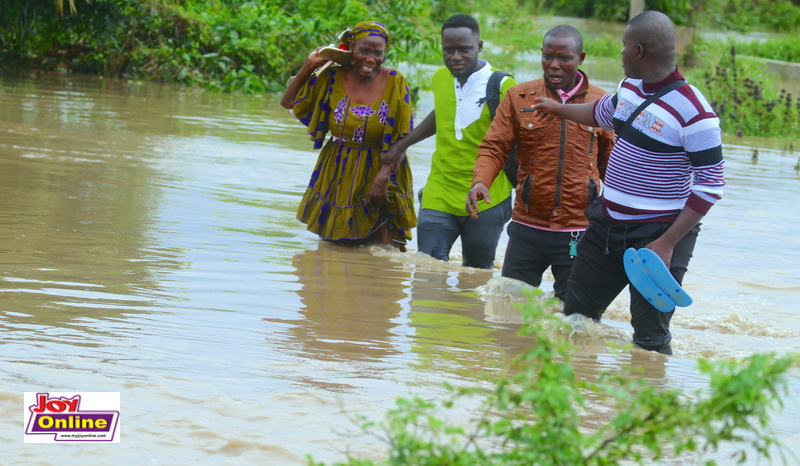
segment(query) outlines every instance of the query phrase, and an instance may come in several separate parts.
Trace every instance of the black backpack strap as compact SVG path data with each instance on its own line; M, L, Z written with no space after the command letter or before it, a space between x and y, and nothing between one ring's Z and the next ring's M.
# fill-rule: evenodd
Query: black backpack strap
M674 90L689 83L683 80L677 80L665 86L652 95L639 106L636 109L625 122L617 133L617 137L620 137L627 130L642 111L657 99Z
M499 104L501 83L504 77L512 75L501 70L497 70L493 71L487 83L486 90L486 95L477 102L480 105L486 103L490 112L491 119L493 119L496 113L496 109Z
M485 103L489 108L491 120L493 120L500 101L501 83L504 77L512 75L503 71L497 70L492 72L486 87L486 95L478 101L479 105ZM517 147L513 147L510 152L505 165L504 170L512 186L516 187L517 183L517 165L515 153Z

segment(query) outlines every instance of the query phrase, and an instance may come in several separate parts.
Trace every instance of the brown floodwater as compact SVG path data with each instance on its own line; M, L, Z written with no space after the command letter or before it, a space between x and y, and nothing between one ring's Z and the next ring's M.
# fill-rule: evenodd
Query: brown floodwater
M212 94L164 85L64 75L0 77L0 446L9 464L304 464L306 454L322 461L344 460L346 452L378 460L386 449L375 438L359 434L355 414L378 420L399 396L437 397L445 393L442 383L479 384L483 374L497 374L530 344L517 333L521 323L514 284L499 277L506 236L501 243L494 271L461 268L458 244L450 264L415 253L415 242L405 254L376 247L344 248L319 242L294 216L316 157L303 127L278 105L277 95L264 98ZM727 187L724 199L708 214L684 285L696 302L673 317L674 355L667 357L634 349L611 351L604 342L624 345L631 339L625 295L612 305L602 324L572 337L577 376L591 381L601 372L635 368L656 387L699 390L706 382L694 369L696 358L733 359L761 352L800 352L800 208L800 179L795 169L799 154L778 141L730 139L725 144ZM23 444L23 392L60 391L121 393L121 443L113 445ZM796 452L800 443L800 374L789 375L790 395L773 419L770 432ZM417 189L425 185L434 142L428 139L409 151ZM703 456L673 459L668 464L696 464L701 457L725 463L737 444ZM590 402L586 420L588 427L607 421L607 410ZM417 121L430 110L430 95L423 93ZM473 406L458 406L456 417L467 418Z

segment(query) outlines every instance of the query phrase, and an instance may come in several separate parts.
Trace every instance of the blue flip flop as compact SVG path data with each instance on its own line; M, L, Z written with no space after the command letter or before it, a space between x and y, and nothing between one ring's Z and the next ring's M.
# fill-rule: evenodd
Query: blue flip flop
M625 270L631 284L657 309L662 312L671 312L676 306L685 307L692 304L692 299L682 288L673 277L664 263L656 253L646 248L642 248L637 251L633 248L628 248L623 257Z

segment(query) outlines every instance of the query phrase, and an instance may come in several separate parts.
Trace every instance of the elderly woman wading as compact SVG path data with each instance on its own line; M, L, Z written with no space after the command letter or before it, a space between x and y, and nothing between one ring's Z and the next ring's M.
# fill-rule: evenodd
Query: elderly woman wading
M413 122L409 90L405 78L397 70L381 66L392 37L386 27L377 22L362 22L343 34L343 41L352 53L352 64L324 66L327 60L319 55L320 49L312 52L295 78L288 84L280 105L293 110L294 115L306 126L316 149L322 148L296 217L323 239L349 245L357 245L375 241L394 245L403 251L411 236L410 231L416 224L411 170L405 157L396 167L389 162L381 162L381 154L411 131ZM327 133L331 136L322 146Z

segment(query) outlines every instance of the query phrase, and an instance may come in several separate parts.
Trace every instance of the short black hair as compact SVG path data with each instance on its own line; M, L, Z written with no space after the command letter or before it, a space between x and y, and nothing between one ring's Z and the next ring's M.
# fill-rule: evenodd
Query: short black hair
M582 35L577 29L572 26L566 24L562 24L552 28L545 33L544 38L549 36L558 37L572 37L576 40L578 48L578 52L583 52L583 40Z
M477 22L472 16L465 14L456 14L445 20L442 26L442 33L445 29L454 28L458 28L465 27L470 29L474 34L479 35L480 31L479 26Z
M648 10L643 12L636 16L628 23L627 30L631 34L631 38L640 43L651 51L651 55L655 56L659 60L670 60L674 59L675 51L675 33L674 26L671 19L666 14L652 10Z
M665 14L661 12L653 10L647 10L637 15L629 21L628 26L640 26L645 25L645 27L650 26L656 21L667 22L671 24L671 19Z

